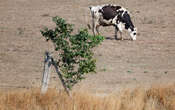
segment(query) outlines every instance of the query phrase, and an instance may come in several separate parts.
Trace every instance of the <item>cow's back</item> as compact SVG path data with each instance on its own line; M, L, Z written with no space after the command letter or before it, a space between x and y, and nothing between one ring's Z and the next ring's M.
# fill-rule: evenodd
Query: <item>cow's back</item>
M117 12L117 10L121 8L120 6L114 6L109 5L102 7L103 8L99 11L102 13L103 19L107 20L112 19L116 16Z

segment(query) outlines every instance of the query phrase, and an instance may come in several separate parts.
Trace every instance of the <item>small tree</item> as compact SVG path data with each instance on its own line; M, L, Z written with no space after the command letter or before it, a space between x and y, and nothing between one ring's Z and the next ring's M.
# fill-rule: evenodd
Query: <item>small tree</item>
M97 61L93 58L93 53L92 48L93 48L101 43L104 39L104 37L100 36L93 36L89 34L87 29L80 29L78 33L76 34L72 34L73 32L73 25L71 24L65 23L67 22L63 19L57 16L55 17L53 17L53 21L56 25L55 29L50 29L46 28L43 30L41 30L41 34L45 37L47 41L50 40L55 46L55 50L58 54L58 58L56 63L60 70L67 88L70 90L73 86L81 80L85 78L85 74L92 72L95 72L96 66L95 62Z

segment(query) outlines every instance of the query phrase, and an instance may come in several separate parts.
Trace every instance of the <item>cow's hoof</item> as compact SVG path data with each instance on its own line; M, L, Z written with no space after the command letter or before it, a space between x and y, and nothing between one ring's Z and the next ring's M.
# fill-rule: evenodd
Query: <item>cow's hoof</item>
M115 38L115 40L119 40L121 39Z
M115 40L120 40L116 37L118 36L115 36Z
M137 40L136 39L135 37L134 39L130 39L133 41Z

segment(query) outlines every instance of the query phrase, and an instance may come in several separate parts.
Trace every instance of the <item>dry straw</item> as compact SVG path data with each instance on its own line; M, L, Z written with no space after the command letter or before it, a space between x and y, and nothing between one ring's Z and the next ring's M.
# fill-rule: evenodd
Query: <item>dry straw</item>
M76 92L72 93L72 98L68 97L63 91L59 91L59 92L54 89L49 89L49 90L45 95L41 95L39 89L27 90L18 90L7 92L0 92L0 110L175 110L175 85L170 85L172 86L157 87L153 87L149 89L145 90L146 89L137 88L133 90L126 90L122 92L114 94L107 96L96 96L86 92Z

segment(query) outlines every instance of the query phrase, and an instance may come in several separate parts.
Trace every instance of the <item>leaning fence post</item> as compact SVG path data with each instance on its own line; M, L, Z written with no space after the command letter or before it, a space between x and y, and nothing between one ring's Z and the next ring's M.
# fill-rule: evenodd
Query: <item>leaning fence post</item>
M52 59L52 63L55 68L56 71L59 77L59 79L60 79L62 84L64 88L66 93L67 93L68 96L70 96L69 90L67 88L62 75L58 68L58 67L55 62L53 58Z
M50 68L52 63L52 59L49 53L50 52L45 52L45 58L44 65L44 69L43 73L42 82L41 93L43 94L47 92L49 82L50 76Z

